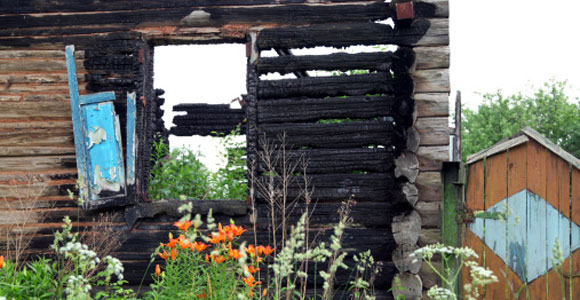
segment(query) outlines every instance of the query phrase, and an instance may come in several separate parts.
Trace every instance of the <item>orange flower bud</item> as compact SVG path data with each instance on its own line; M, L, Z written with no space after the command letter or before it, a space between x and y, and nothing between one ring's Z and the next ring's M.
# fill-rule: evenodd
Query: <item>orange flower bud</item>
M157 264L155 268L155 273L157 276L158 277L160 276L161 272L160 266Z

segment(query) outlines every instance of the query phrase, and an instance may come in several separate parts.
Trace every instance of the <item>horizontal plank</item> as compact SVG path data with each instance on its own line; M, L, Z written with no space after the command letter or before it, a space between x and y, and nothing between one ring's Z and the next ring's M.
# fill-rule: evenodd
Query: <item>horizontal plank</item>
M67 128L72 130L72 119L66 118L46 118L48 119L38 120L28 119L8 120L4 119L0 121L0 132L6 132L11 131L7 129L9 129L40 128Z
M353 45L367 45L394 44L402 46L440 46L449 44L449 25L447 19L423 19L415 21L409 28L402 28L395 31L391 26L382 24L374 23L321 24L316 24L299 28L285 27L261 30L256 43L258 49L263 50L275 48L297 48L321 46L340 47L345 47Z
M413 72L412 74L415 84L415 93L450 93L450 84L449 69L434 69L432 70L421 70Z
M297 97L321 97L332 96L354 96L370 94L385 94L410 95L413 90L413 81L409 75L399 75L394 78L388 73L378 73L374 74L352 75L321 77L309 77L293 79L271 80L263 80L258 83L258 95L259 99Z
M313 201L324 202L334 202L339 203L352 196L358 202L383 202L400 203L404 196L395 189L395 179L393 173L375 173L371 174L314 174L310 175L310 185L314 187L311 197ZM302 196L303 188L302 178L300 176L294 178L287 191L287 196L291 199ZM266 202L267 193L257 191L257 199L261 202ZM263 176L262 180L268 180L267 176ZM279 185L277 180L274 185Z
M416 57L416 70L438 69L449 68L450 64L450 50L449 46L442 46L438 47L415 47L414 49Z
M384 116L405 115L409 114L412 109L412 99L408 96L353 96L349 97L317 98L282 99L268 100L258 101L258 123L271 123L316 121L322 119L341 119L345 118L366 119Z
M63 82L57 83L44 84L28 83L20 83L8 84L8 87L0 91L4 95L18 95L28 93L40 94L51 95L55 94L60 95L65 95L69 93L69 89L68 84ZM83 86L79 86L79 92L84 92Z
M0 156L29 156L52 155L58 155L75 154L75 148L72 143L68 146L64 145L58 146L51 145L41 146L42 145L34 146L25 145L15 146L4 146L0 147Z
M414 96L417 114L418 117L445 117L449 116L449 97L447 93L416 93Z
M392 52L360 53L356 54L338 53L326 55L313 55L297 56L293 55L274 57L267 57L259 58L257 64L257 69L259 74L275 73L286 74L298 71L320 70L333 71L363 70L378 71L390 71L396 64L398 68L410 68L414 63L415 57L410 49L401 47L396 53Z
M75 168L76 166L76 160L74 155L60 155L56 156L45 156L23 157L0 157L0 172L15 171L40 170L44 169Z
M286 143L290 149L300 148L304 147L319 148L347 148L360 147L372 145L385 145L389 146L393 145L397 146L401 143L400 134L402 129L394 127L392 122L376 121L360 121L336 124L325 124L307 123L289 124L285 123L279 124L267 124L258 127L258 136L274 139L281 135L286 134Z
M242 109L232 109L229 104L217 104L195 103L183 103L172 106L172 111L184 111L190 113L207 113L216 114L220 113L225 114L235 112L242 111Z
M14 49L12 50L0 50L0 59L26 58L54 58L61 59L65 57L65 50L41 50L19 49ZM82 50L77 50L75 52L75 56L78 60L84 58L85 52ZM0 7L0 12L2 9Z
M417 152L417 156L419 163L419 171L442 171L442 163L449 160L449 146L420 146Z
M420 145L426 146L429 145L449 145L449 122L447 117L429 117L427 118L418 118L414 126L419 134L420 138Z
M235 131L239 123L233 122L234 123L224 125L222 124L212 124L207 126L203 125L197 125L191 126L185 125L175 126L170 128L170 134L177 136L192 136L196 135L205 136L219 136L222 134L230 134L234 129ZM241 132L246 132L245 125L242 125L240 128Z
M29 128L23 127L21 128L16 128L0 129L0 146L5 147L20 147L41 146L49 148L52 147L60 147L74 145L74 140L72 128L48 127L44 128L40 127L34 128Z
M449 0L421 0L415 3L416 16L424 17L449 17Z
M84 34L97 33L100 25L116 26L123 25L133 28L137 27L161 25L166 26L196 27L201 26L207 27L231 24L246 24L250 25L267 24L304 24L334 22L343 22L368 21L387 19L395 14L388 3L369 2L360 4L348 4L340 5L324 4L312 5L308 4L286 5L248 6L242 6L222 7L216 6L198 7L192 6L188 8L178 7L166 7L158 9L136 9L132 7L126 10L108 11L90 11L79 14L34 14L0 15L0 22L8 29L15 29L14 35L20 35L18 30L41 27L45 28L71 26L78 28L92 28L93 31L81 32ZM202 12L202 17L192 12Z
M8 93L4 94L0 90L0 103L5 102L62 102L69 101L70 97L68 92L66 93L62 92L58 93L21 93L23 92L17 93ZM84 85L80 85L80 90L84 90Z
M34 117L43 118L71 118L71 110L70 103L64 102L58 102L16 102L15 103L9 102L2 103L2 108L0 111L0 119L7 119L30 118Z
M14 198L25 199L41 197L68 196L67 189L75 190L76 180L71 180L61 181L57 180L52 182L44 183L44 182L29 184L26 183L18 185L12 184L0 184L0 195L6 198ZM1 217L0 222L2 222Z
M70 12L105 11L145 9L184 8L189 8L219 6L250 6L280 4L297 4L310 2L307 0L197 0L193 1L189 0L175 0L171 1L161 0L143 0L138 2L124 1L109 1L105 2L94 0L74 2L57 2L46 0L20 0L17 5L7 5L0 7L0 12L4 14L38 13L55 12ZM377 2L368 0L325 0L325 2L332 3L350 2L363 4ZM422 1L428 3L433 2L432 0Z
M19 72L42 71L57 71L66 70L66 63L64 55L59 58L0 58L0 72L13 72L17 71ZM77 60L76 64L79 71L84 70L83 60Z
M323 149L301 150L288 150L285 152L287 160L287 166L298 164L296 172L301 172L305 169L307 174L319 174L323 173L327 174L348 173L352 173L356 171L369 172L386 172L394 168L394 151L384 148L355 148L353 149ZM261 173L269 170L262 161L258 165L258 171ZM273 166L277 172L281 173L282 166L279 163ZM281 157L282 151L276 151L272 153L272 157ZM300 164L300 160L305 160L305 167Z
M419 201L426 202L441 202L443 198L443 184L441 174L440 172L420 172L416 180L416 186L419 191Z
M12 73L12 72L4 74L0 72L0 86L8 86L14 84L24 84L28 83L39 84L54 84L58 83L61 84L63 83L68 84L68 76L65 72L59 73L56 69L55 71L44 73L36 73L38 74L28 72L24 74L20 73ZM80 83L85 83L85 75L78 75L76 80Z

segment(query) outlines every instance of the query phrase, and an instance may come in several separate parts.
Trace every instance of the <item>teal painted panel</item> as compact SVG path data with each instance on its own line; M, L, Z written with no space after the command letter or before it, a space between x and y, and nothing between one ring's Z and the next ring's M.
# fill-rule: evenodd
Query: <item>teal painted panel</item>
M71 45L66 46L65 52L67 68L67 72L69 88L71 107L76 158L81 196L89 194L87 180L88 176L86 163L87 161L87 156L86 149L84 146L84 140L83 127L81 119L80 98L78 87L74 55L75 47Z
M506 204L508 208L507 217L507 233L503 221L489 219L485 220L485 227L482 219L478 219L468 227L516 273L521 280L528 283L543 275L553 267L552 260L552 250L556 240L559 241L563 257L567 258L573 252L580 248L580 226L572 222L546 201L537 195L527 190L523 190L489 208L486 212L504 212ZM504 251L507 243L508 252Z
M508 250L507 257L504 257L504 261L508 261L508 265L518 276L522 281L526 281L526 259L527 231L527 215L526 211L527 207L527 190L523 190L507 198L508 210L508 223L509 231ZM496 205L503 205L501 202Z
M127 184L131 185L135 183L135 159L136 153L137 143L135 139L136 133L136 93L127 93L127 111L126 134L127 138L126 149L126 164Z
M546 233L546 218L547 202L537 195L528 191L527 212L528 216L527 223L527 231L528 239L527 250L528 282L529 282L543 275L548 269L548 265L547 261L548 257Z
M90 193L90 200L97 200L103 191L110 193L120 193L125 186L124 169L123 159L121 149L121 138L119 128L119 123L116 116L112 102L105 102L103 103L90 104L82 106L82 114L85 130L85 145L88 155L88 166Z
M493 252L497 254L501 257L507 257L506 251L507 243L506 236L507 238L507 220L485 219L485 238L484 242ZM507 202L502 200L501 202L495 205L486 210L486 211L494 213L505 213Z

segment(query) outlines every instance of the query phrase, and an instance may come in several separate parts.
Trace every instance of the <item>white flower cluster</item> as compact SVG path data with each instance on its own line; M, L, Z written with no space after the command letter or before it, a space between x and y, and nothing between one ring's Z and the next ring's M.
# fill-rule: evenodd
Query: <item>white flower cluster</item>
M91 259L96 258L97 254L93 251L88 249L88 246L78 242L68 242L67 244L59 249L59 252L64 254L72 252L77 252L81 259Z
M73 275L68 276L67 285L65 291L69 296L69 297L74 295L79 293L84 293L84 294L88 293L91 289L92 288L87 279L80 275L77 276Z
M436 285L432 287L431 287L428 292L427 294L429 298L436 300L453 300L457 299L455 294L451 291L450 290L445 288L439 287Z
M478 258L478 256L474 250L468 247L464 247L456 248L444 245L440 243L435 243L437 244L428 245L414 251L410 256L414 258L413 263L415 263L419 260L431 260L435 254L448 255L453 255L463 260L467 259L471 257Z
M124 270L124 268L120 260L109 255L105 257L104 261L108 263L107 264L106 270L107 274L115 274L117 277L118 281L122 281L124 278L123 274Z

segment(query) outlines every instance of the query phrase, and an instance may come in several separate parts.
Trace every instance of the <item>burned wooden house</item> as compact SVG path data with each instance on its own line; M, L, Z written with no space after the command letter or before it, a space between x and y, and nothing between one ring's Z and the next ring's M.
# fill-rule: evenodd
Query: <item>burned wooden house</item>
M132 161L124 173L135 172L115 192L91 189L78 222L81 227L90 229L96 226L95 216L102 212L115 212L115 228L125 241L115 253L126 265L126 279L137 285L143 276L153 250L172 228L172 223L180 217L173 202L152 202L147 195L152 141L157 132L167 134L160 107L163 100L153 87L155 47L160 45L240 43L247 46L247 92L244 113L248 161L256 163L260 137L286 133L291 155L302 154L310 160L309 173L314 190L312 197L318 204L311 221L321 228L338 220L336 210L345 199L352 197L358 202L352 212L353 226L346 231L345 246L356 251L370 249L377 260L383 262L383 269L376 283L379 293L388 297L392 278L397 274L416 284L411 292L420 295L424 289L434 284L433 277L401 258L417 247L439 240L439 209L442 199L441 164L448 159L449 13L447 0L390 1L358 0L193 0L83 1L7 0L0 4L0 194L3 199L0 222L5 229L26 222L21 229L34 236L29 250L30 254L44 253L63 217L77 215L77 204L67 196L79 179L73 126L75 113L71 105L64 46L74 44L79 96L114 91L114 109L119 116L120 132L123 147L134 150L131 160L122 152L125 162ZM247 203L230 201L194 201L194 212L206 213L211 207L218 220L234 219L238 224L263 223L269 216L260 197L249 197ZM292 55L292 49L321 46L344 47L352 45L397 45L397 50L358 54ZM196 119L196 113L206 115L218 110L183 105L176 108L188 111L189 117L177 122L171 133L182 135L203 134L223 128L211 128L212 123L188 122ZM367 74L326 77L307 76L310 70L344 71L354 69L369 70ZM263 80L259 75L272 72L299 74L295 79ZM355 122L323 124L316 121L331 118L353 118ZM262 58L260 52L274 48L281 56ZM134 117L126 117L132 106L127 96L134 92ZM126 136L127 124L134 122L135 136ZM213 125L228 127L235 123L225 120ZM250 216L250 203L257 206L257 215ZM391 19L391 25L378 21Z

